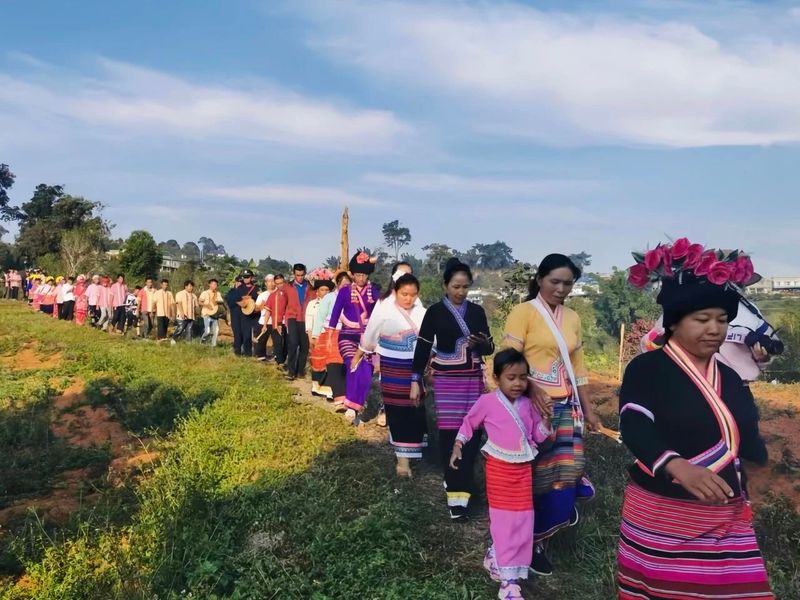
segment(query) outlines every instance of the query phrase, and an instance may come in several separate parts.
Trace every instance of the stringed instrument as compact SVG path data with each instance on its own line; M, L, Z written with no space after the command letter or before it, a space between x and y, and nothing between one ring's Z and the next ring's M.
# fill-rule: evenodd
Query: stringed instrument
M256 305L255 301L252 297L248 295L238 302L237 303L241 308L242 313L245 315L251 315L255 310Z

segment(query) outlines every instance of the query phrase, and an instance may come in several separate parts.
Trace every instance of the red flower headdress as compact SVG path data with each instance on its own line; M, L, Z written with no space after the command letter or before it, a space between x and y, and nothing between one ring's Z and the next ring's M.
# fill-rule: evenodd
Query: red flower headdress
M704 279L713 284L722 286L733 285L743 287L750 281L754 273L753 265L749 255L740 250L728 251L704 248L701 244L692 243L686 238L681 238L670 244L660 244L655 248L643 253L636 252L632 253L636 263L628 269L628 282L638 288L643 288L664 278L680 278L681 273L691 273L697 278Z

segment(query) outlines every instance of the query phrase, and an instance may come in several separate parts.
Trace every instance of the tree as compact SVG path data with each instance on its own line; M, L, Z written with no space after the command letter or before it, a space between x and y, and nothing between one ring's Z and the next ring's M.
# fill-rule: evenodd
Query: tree
M474 244L473 249L477 254L479 261L479 266L488 270L497 270L509 268L514 262L512 250L505 242L497 241L495 243L489 244Z
M5 221L16 220L17 215L16 212L18 209L8 206L10 199L7 192L13 185L15 180L15 175L10 170L8 164L0 164L0 219Z
M400 249L409 244L411 240L410 230L406 227L401 226L399 220L395 220L383 224L382 229L383 236L386 243L394 252L395 262L399 259Z
M570 254L569 257L572 262L583 272L586 268L591 265L591 255L585 252L586 251L582 251L577 254Z
M260 260L256 266L251 267L254 271L256 270L263 275L272 274L282 274L291 279L292 264L284 260L275 259L268 255L266 258ZM337 266L338 264L338 257L337 259Z
M101 246L106 243L111 226L100 214L103 206L99 203L65 194L62 186L41 184L36 187L31 200L18 207L5 207L13 211L11 219L19 222L20 231L16 241L20 254L26 262L33 262L45 254L59 254L63 232L80 229L91 238L93 243Z
M5 235L10 232L6 229L2 226L0 226L0 239Z
M159 243L158 246L164 255L169 256L175 258L179 258L181 253L181 247L179 243L173 239L167 240L169 241Z
M661 312L652 294L638 290L627 283L627 272L615 269L611 276L600 280L598 292L591 294L595 309L598 325L612 336L617 336L621 323L631 324L639 319L650 320L656 319Z
M156 276L161 268L163 260L163 254L150 233L142 230L138 230L131 233L125 242L120 252L120 264L123 271L130 277L141 278Z
M430 267L434 270L436 274L441 274L444 267L448 259L452 257L457 252L446 244L432 243L423 247L422 250L427 253L427 260Z
M98 248L92 235L80 228L63 232L60 247L60 261L65 275L75 275L87 272L99 265Z
M332 255L325 259L324 266L330 269L335 271L339 269L340 263L340 257Z
M187 242L181 249L181 257L189 261L199 261L201 257L201 254L199 246L193 242Z

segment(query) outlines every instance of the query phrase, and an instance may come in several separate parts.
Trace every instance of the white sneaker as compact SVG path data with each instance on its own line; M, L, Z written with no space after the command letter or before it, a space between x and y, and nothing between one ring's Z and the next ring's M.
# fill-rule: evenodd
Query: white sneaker
M347 409L345 412L345 417L350 423L354 422L357 416L357 414L355 410L351 409Z
M387 423L387 420L385 411L380 411L377 417L377 424L381 427L386 427Z

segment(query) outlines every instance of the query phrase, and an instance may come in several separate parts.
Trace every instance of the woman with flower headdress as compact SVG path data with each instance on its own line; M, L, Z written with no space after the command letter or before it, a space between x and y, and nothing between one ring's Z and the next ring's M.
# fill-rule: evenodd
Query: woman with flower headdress
M729 324L726 338L720 349L717 358L735 370L747 386L758 379L774 357L783 353L784 346L775 329L767 321L758 308L744 293L745 288L761 280L761 276L755 273L751 260L747 255L737 253L735 260L730 261L730 283L739 294L739 305L736 318ZM690 266L693 262L700 263L692 256L700 257L706 252L700 244L693 244L685 237L677 240L669 247L670 261L686 261ZM640 345L643 352L655 350L663 346L665 334L662 315L650 331L643 336ZM640 269L647 267L643 264L632 268L632 282L640 283L643 277L646 283L648 271L643 275ZM666 252L663 246L642 256L642 261L648 254L652 265L653 255Z
M726 336L728 324L736 317L740 298L735 286L744 282L747 272L744 254L707 250L686 254L672 246L661 246L645 254L634 254L637 264L629 270L629 281L638 288L661 281L657 302L663 307L666 343L662 348L635 357L626 370L620 394L620 423L622 438L637 460L629 469L630 480L625 492L618 555L619 598L623 600L660 599L688 600L705 599L748 600L774 598L752 525L752 515L742 472L741 459L764 463L768 452L759 434L757 410L752 395L735 371L722 363L716 356Z
M75 322L79 325L84 325L88 314L88 302L86 276L82 274L77 276L74 289L75 305Z
M346 396L343 403L348 420L354 421L363 410L371 385L373 369L370 357L354 363L359 343L380 294L379 288L368 279L374 271L376 259L369 256L365 251L359 251L350 259L349 268L352 278L352 283L341 288L336 299L328 325L334 328L341 318L342 327L339 337L339 349L343 359L346 372Z

